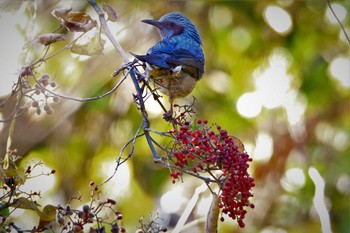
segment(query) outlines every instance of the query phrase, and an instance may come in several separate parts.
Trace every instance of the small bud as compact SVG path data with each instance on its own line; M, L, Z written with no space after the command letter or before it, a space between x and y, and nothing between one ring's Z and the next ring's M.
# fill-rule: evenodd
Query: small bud
M52 108L50 107L49 104L46 103L44 106L44 109L46 112Z
M49 80L47 77L46 79L42 78L38 80L41 84L42 83L43 86L45 86L49 85Z
M84 217L84 213L81 211L79 211L77 215L79 219L80 218L83 218Z
M51 77L47 74L43 74L41 78L42 79L49 79Z
M38 107L39 105L38 101L33 101L32 103L32 107Z
M22 67L20 73L21 76L32 76L33 74L30 67L28 66L24 67Z
M88 205L84 205L83 208L84 213L89 213L90 211L90 207Z
M49 115L51 115L53 112L53 110L51 109L45 112Z
M31 166L28 166L26 170L26 174L27 172L29 174L31 171Z
M44 106L44 111L49 115L51 115L53 112L53 110L50 105L46 103Z
M64 218L61 216L60 216L57 221L59 221L57 222L61 225L64 225Z
M116 205L116 201L112 199L107 199L107 203L108 203L112 205Z
M57 96L54 96L53 99L54 102L58 103L60 100L61 99Z

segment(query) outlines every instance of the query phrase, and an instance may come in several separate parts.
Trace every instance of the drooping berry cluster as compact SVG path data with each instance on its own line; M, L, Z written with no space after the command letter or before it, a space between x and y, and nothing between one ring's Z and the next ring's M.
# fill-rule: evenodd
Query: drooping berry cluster
M51 77L47 74L43 74L42 77L37 80L38 82L34 87L33 91L36 96L34 100L32 95L31 98L33 99L31 107L36 108L36 114L40 115L43 109L46 113L46 114L50 115L53 113L53 109L50 105L49 102L56 102L56 104L60 100L58 96L53 95L46 90L45 88L54 88L56 87L56 83L49 78Z
M219 206L221 213L226 215L233 219L236 219L240 227L244 227L243 220L247 212L246 207L254 208L254 205L250 203L249 198L253 196L251 190L254 185L254 180L247 171L249 164L252 160L245 151L242 143L238 138L229 135L227 131L223 129L219 126L209 125L207 121L198 120L192 123L187 122L178 128L168 131L174 138L174 146L169 156L170 159L178 169L170 174L174 182L181 176L184 171L190 171L199 175L206 173L210 174L213 182L217 183L220 189L219 193L220 201ZM220 221L224 221L223 216Z

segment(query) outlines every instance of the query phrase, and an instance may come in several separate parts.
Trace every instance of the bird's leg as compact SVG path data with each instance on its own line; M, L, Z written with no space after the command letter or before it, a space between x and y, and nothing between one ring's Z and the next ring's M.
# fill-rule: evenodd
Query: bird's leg
M170 110L165 113L164 112L163 119L164 119L169 122L169 121L173 120L173 116L172 118L173 112L173 101L174 99L170 96L169 95L170 109Z

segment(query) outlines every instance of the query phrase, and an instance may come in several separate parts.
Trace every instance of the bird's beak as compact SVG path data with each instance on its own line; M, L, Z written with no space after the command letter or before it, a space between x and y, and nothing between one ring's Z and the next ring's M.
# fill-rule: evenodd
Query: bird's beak
M162 27L162 23L160 21L156 20L146 19L147 20L142 20L141 22L152 25L158 28L161 28Z

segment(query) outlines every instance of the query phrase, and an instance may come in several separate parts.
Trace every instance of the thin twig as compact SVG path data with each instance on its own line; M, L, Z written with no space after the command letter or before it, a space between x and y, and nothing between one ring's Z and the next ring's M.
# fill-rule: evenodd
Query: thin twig
M326 2L332 13L336 19L340 26L342 31L343 31L344 34L349 45L350 45L350 39L343 25L337 16L332 6L331 5L329 0L326 0Z
M112 179L116 173L120 165L121 165L125 162L131 157L134 152L135 144L137 138L142 136L145 134L139 134L140 131L142 127L142 125L141 124L137 131L134 137L125 144L121 150L119 154L119 156L117 160L117 164L115 169L112 175L103 182L102 183L97 185L97 187L103 185ZM124 151L130 144L131 143L132 143L132 147L131 150L126 158L122 160L122 156Z
M53 91L48 89L45 87L40 83L38 81L34 76L34 78L37 84L46 91L53 95L66 99L72 100L80 102L84 102L89 101L100 99L109 95L113 93L123 82L127 77L130 71L128 71L118 83L109 91L99 96L89 97L82 98L69 96L63 94L57 93Z

